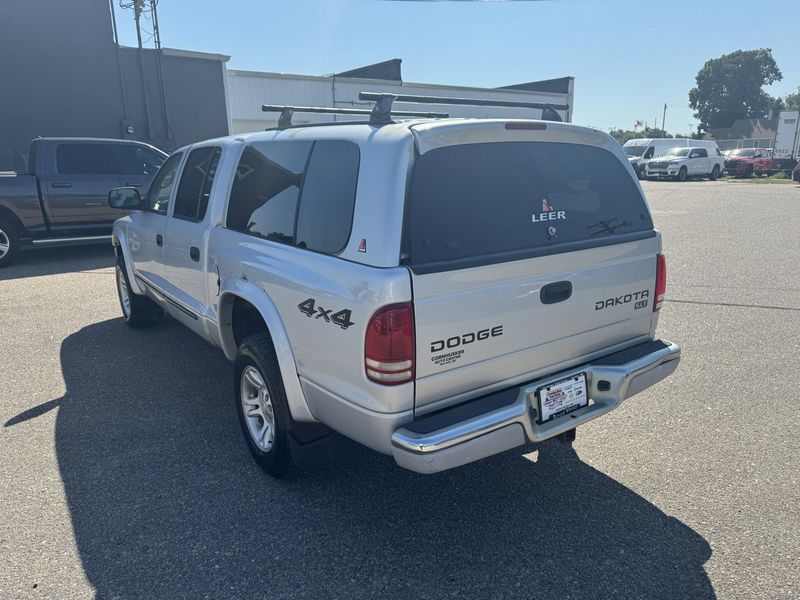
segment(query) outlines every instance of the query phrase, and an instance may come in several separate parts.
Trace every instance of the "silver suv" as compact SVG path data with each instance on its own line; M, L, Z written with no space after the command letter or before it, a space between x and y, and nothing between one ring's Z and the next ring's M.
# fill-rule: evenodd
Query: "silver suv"
M275 130L207 141L178 150L164 163L144 199L131 187L111 191L109 204L133 211L114 223L118 290L125 322L134 328L150 325L165 311L223 351L235 365L235 404L247 444L259 465L274 476L282 476L301 455L314 454L335 431L393 458L401 466L424 474L446 470L519 446L556 437L571 443L576 427L616 408L621 402L673 373L679 363L680 347L654 337L667 274L660 240L636 177L620 145L604 132L557 122L483 119L417 119L398 122L343 123L320 126L283 126Z

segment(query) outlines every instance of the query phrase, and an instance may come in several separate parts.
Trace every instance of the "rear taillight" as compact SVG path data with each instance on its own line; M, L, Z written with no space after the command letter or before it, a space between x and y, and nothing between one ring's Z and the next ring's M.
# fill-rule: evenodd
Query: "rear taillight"
M666 260L664 254L658 254L657 257L656 283L655 296L655 301L653 306L653 310L656 311L660 309L663 303L665 298L667 275Z
M374 314L368 325L365 338L365 367L367 376L371 381L385 385L398 385L414 380L414 362L415 342L413 306L410 302L385 307Z

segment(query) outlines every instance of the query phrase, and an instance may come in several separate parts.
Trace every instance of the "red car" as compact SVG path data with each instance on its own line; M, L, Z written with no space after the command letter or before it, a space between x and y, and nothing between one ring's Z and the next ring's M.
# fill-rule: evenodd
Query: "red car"
M797 164L792 172L792 179L797 182L800 183L800 162L797 163L799 164Z
M725 169L728 175L739 177L751 177L754 175L768 175L772 172L773 166L772 159L767 150L748 148L750 149L737 149L732 151L726 158L724 164Z

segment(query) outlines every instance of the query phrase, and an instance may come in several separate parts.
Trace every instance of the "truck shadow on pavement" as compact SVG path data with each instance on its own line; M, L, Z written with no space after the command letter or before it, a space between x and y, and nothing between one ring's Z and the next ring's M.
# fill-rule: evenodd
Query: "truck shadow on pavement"
M666 514L629 489L581 461L575 452L555 442L542 445L536 462L515 450L450 472L426 477L402 470L389 458L352 444L328 465L281 482L262 474L249 458L234 411L230 364L217 351L170 319L147 331L133 331L116 319L90 325L67 338L61 345L61 363L67 394L14 417L5 427L25 427L27 421L57 407L55 438L58 463L84 572L100 598L281 598L285 597L412 598L468 597L473 598L707 598L715 596L703 566L712 553L708 543L690 528Z

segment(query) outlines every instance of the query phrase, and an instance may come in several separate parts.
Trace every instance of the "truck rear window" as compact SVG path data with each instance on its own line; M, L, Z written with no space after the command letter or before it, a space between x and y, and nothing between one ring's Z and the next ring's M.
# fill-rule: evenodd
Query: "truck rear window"
M451 146L430 151L419 157L414 167L407 206L404 258L418 273L464 268L629 241L655 235L652 221L639 187L619 159L605 149L577 144L530 142L502 142Z

